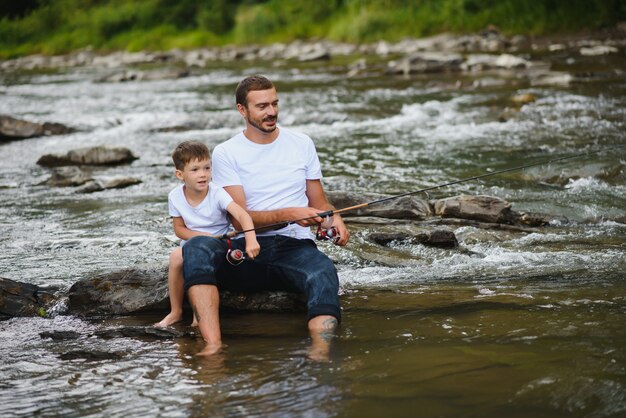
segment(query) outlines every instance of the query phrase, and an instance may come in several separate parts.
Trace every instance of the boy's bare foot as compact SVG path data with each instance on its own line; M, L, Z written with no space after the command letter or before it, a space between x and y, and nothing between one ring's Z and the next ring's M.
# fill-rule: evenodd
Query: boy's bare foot
M195 316L194 314L192 322L190 326L193 327L198 327L198 322Z
M216 354L220 352L222 348L222 343L212 344L207 343L202 351L198 352L195 356L210 356Z
M173 313L170 313L159 322L154 324L155 327L167 327L171 325L181 321L182 319L182 315L177 315Z

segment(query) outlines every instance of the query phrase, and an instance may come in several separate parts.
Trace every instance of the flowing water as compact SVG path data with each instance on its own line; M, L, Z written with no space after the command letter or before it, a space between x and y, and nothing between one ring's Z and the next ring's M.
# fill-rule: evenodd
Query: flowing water
M134 266L163 265L176 242L167 213L167 192L177 184L168 155L179 141L198 138L213 147L244 126L232 103L235 84L245 75L256 71L268 75L278 86L281 110L280 123L313 136L323 165L325 189L395 194L556 157L594 151L587 156L452 186L431 194L432 199L460 194L489 194L510 201L514 210L549 213L559 220L534 232L491 230L465 225L450 226L460 242L461 249L438 249L402 242L383 247L365 240L365 234L388 227L349 223L354 236L346 249L322 245L339 270L344 317L327 362L312 362L307 355L309 341L302 314L223 313L224 352L210 360L193 357L203 344L192 336L166 340L93 337L94 330L125 325L150 325L158 316L140 316L87 320L60 314L47 318L16 318L0 322L0 416L270 416L353 417L406 416L613 417L626 416L626 155L623 149L594 153L626 144L626 82L623 55L553 62L554 66L570 72L594 72L601 75L566 87L533 87L511 73L450 74L406 77L383 76L373 73L348 79L345 68L334 62L323 66L219 65L179 80L97 83L108 70L88 68L49 72L0 74L0 113L29 120L61 122L80 130L72 134L7 142L0 145L0 276L20 281L66 288L81 278ZM41 184L51 173L35 163L40 156L93 145L127 146L140 158L129 165L91 170L97 180L129 175L143 181L137 186L76 195L75 188L51 188ZM101 350L110 354L106 359L70 359L62 354L78 350ZM524 92L537 98L500 120L503 110L515 107L509 97ZM40 337L40 331L77 331L78 338L60 341Z

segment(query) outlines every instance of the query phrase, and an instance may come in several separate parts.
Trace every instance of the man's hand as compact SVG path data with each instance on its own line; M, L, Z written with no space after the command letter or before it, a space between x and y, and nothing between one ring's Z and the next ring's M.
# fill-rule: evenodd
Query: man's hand
M293 208L289 208L290 212L290 216L289 218L299 225L307 227L315 226L324 220L318 214L324 211L311 207L303 207L301 208L295 207Z
M339 236L338 240L334 241L336 245L344 246L349 242L350 234L342 219L340 215L335 214L333 217L333 222L332 226L336 228Z

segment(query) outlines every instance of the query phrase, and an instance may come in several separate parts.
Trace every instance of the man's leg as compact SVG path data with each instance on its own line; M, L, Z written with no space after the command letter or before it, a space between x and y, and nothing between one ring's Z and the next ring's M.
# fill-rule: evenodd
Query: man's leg
M279 268L285 280L307 296L308 320L308 327L312 340L312 344L309 354L312 359L320 361L327 361L331 342L334 337L341 316L338 293L339 287L338 276L333 263L325 254L318 250L316 245L311 240L297 240L288 237L283 243L277 245L277 250L273 265Z
M326 315L321 315L313 318L308 321L308 326L310 334L312 340L312 344L309 350L309 356L312 360L319 361L329 361L330 344L335 335L335 332L338 325L338 321L334 316Z
M206 343L205 348L197 355L211 355L216 353L221 350L222 345L219 318L219 293L216 285L195 285L189 288L188 293L194 314L198 321L198 325L202 336Z

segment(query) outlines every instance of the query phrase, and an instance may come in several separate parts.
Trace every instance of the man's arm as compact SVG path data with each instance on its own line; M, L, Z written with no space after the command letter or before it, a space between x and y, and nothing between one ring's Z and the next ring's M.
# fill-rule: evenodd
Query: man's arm
M265 226L302 219L296 223L302 226L312 226L323 221L317 214L324 211L324 209L313 207L290 207L275 210L265 211L253 211L247 210L253 221L256 228L261 228ZM243 208L247 208L244 191L242 186L236 185L234 186L227 186L223 187L231 196L236 203ZM234 219L230 219L237 230L242 230L241 225ZM308 181L307 183L307 197L308 195Z

